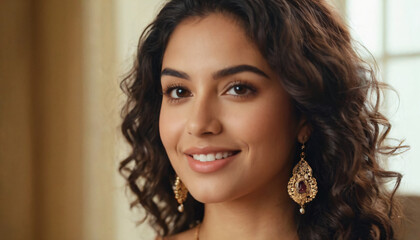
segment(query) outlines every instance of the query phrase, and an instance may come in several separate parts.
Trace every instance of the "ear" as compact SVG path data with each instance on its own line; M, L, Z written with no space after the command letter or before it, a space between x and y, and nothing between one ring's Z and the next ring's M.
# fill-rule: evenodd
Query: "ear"
M312 127L307 120L307 118L303 116L302 116L300 120L298 125L298 129L297 140L302 144L306 142L309 138L312 132Z

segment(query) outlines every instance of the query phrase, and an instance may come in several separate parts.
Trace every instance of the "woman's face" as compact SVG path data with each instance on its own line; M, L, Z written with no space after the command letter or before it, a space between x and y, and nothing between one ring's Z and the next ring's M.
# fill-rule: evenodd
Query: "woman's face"
M195 199L207 203L213 203L234 200L259 191L272 191L275 185L275 191L282 191L286 194L286 186L290 173L293 151L300 124L294 112L291 100L281 85L278 77L270 67L253 42L248 39L244 31L232 18L219 14L212 14L203 18L190 18L180 23L172 34L163 58L161 82L163 94L159 125L161 139L174 169Z

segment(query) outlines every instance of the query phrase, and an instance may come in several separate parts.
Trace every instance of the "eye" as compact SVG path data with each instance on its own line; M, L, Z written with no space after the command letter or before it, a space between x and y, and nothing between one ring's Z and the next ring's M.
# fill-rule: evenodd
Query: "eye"
M172 87L168 87L166 91L165 90L165 95L172 99L177 99L184 98L192 96L191 92L187 89L183 87L179 86L174 86Z
M238 82L236 82L232 84L232 85L226 92L227 95L230 95L240 97L246 97L250 95L256 93L255 88L246 83Z

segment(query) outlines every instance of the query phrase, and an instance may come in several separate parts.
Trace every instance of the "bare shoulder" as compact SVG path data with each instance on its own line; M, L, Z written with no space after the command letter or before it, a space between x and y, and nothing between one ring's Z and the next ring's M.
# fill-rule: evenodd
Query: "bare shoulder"
M188 240L192 239L191 240L195 239L195 237L196 227L191 229L190 229L186 231L176 234L162 238L160 237L158 237L154 240Z

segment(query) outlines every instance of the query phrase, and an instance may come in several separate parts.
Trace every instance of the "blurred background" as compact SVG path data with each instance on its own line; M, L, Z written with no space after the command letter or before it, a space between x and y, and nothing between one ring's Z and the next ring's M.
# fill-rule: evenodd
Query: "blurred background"
M119 161L127 154L128 148L120 134L120 110L125 98L119 88L119 82L132 66L139 36L146 25L152 20L164 1L150 0L0 0L0 240L114 240L142 240L153 239L154 233L144 224L137 227L136 222L142 218L142 210L129 210L129 204L133 197L124 189L124 183L117 170ZM409 221L404 222L402 239L420 239L420 161L418 157L420 153L420 102L418 98L420 85L420 0L330 0L334 6L351 27L354 38L362 44L373 54L380 69L378 76L397 90L400 96L388 91L383 107L393 124L392 137L403 139L412 147L410 151L387 162L387 168L402 172L404 176L399 193L407 198L404 204ZM364 50L362 54L369 62L374 61Z

